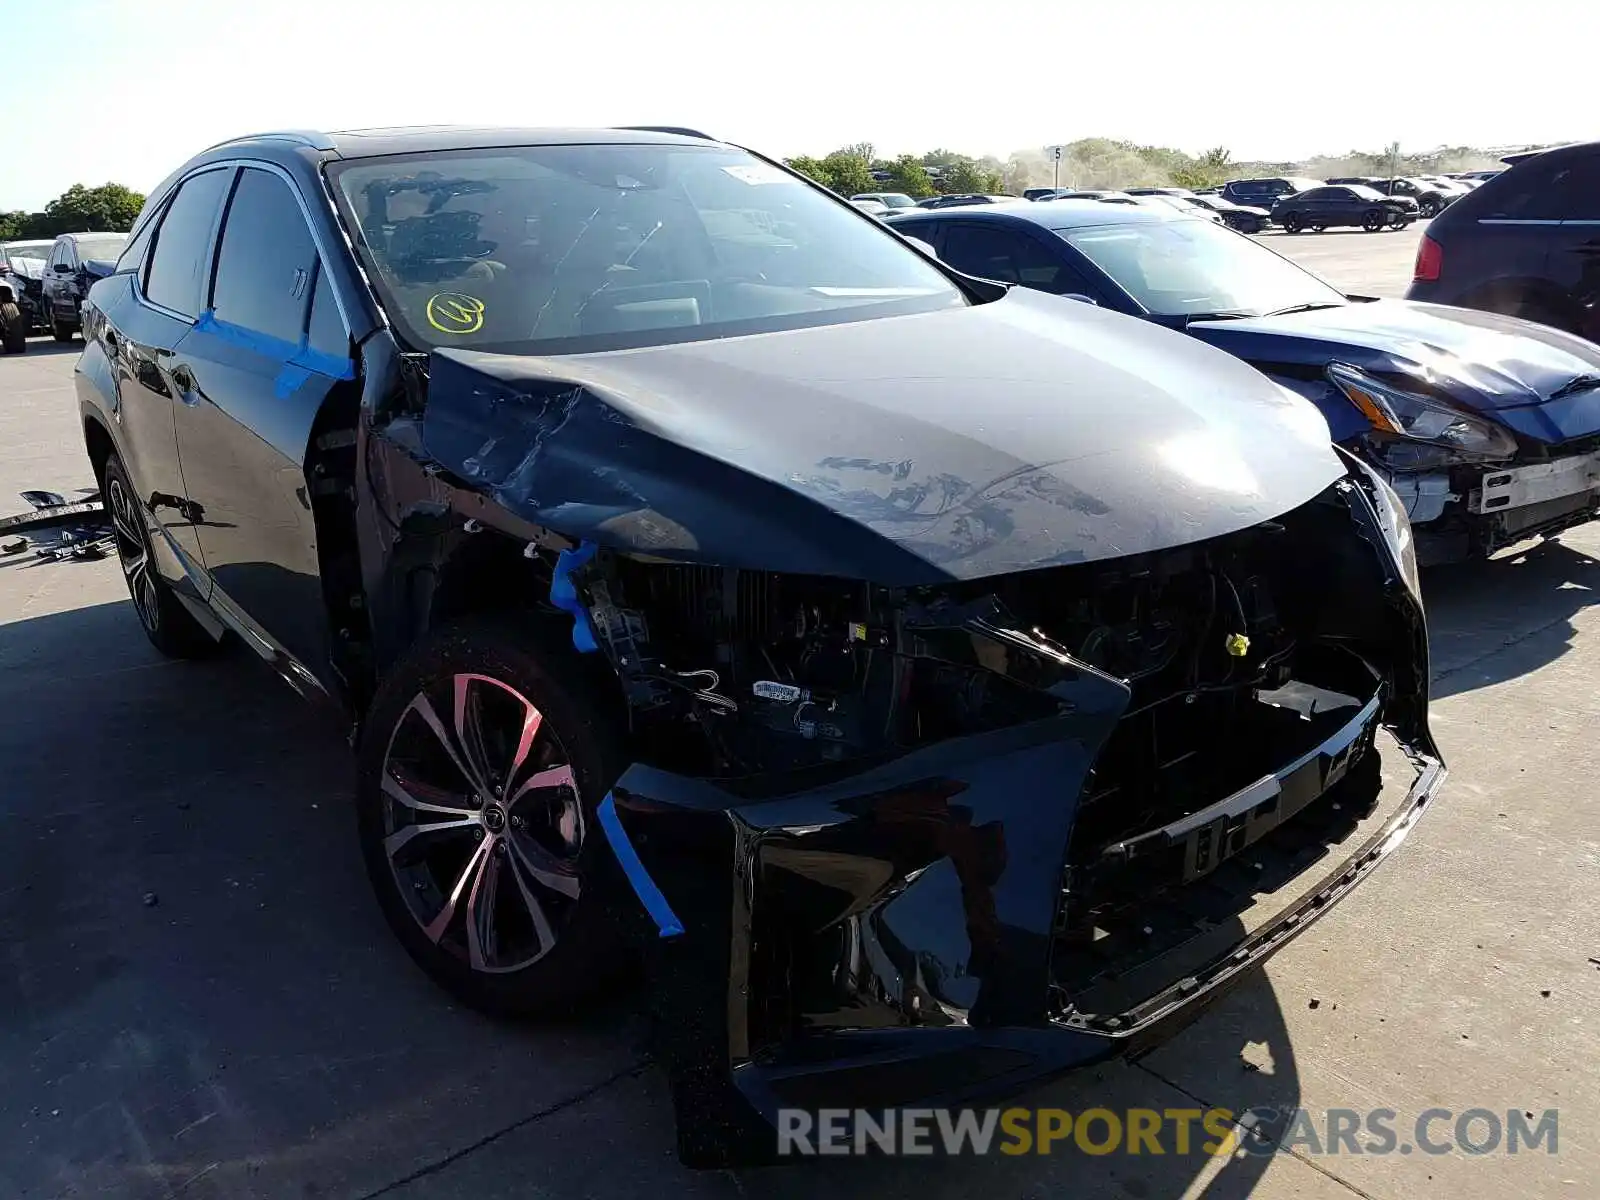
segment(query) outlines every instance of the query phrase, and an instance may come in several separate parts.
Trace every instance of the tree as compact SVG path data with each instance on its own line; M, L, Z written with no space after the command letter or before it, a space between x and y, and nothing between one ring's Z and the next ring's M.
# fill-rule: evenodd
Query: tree
M942 181L944 191L952 193L983 193L988 190L989 180L984 172L971 159L959 158L949 164Z
M32 214L20 210L0 213L0 241L19 240L27 238Z
M872 142L859 142L847 145L835 151L833 155L840 155L861 159L871 165L875 158L875 148Z
M857 194L876 190L877 185L871 173L870 159L841 149L829 155L820 164L831 181L827 185L840 195L847 197Z
M823 186L836 190L832 177L824 163L820 160L810 156L801 156L784 160L791 169L807 176Z
M888 168L889 178L883 190L901 192L916 198L922 198L934 195L936 191L922 163L913 155L905 154L894 160Z
M57 227L55 232L73 232L92 231L123 232L129 230L144 204L145 197L121 184L107 183L93 188L75 184L46 206L44 216Z

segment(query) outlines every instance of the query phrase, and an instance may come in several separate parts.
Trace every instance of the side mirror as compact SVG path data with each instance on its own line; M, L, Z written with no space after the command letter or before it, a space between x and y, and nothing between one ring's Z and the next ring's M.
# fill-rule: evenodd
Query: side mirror
M74 268L67 264L55 264L52 269L56 274L73 274Z
M1094 306L1098 306L1098 301L1092 297L1081 293L1063 293L1063 298L1088 304Z

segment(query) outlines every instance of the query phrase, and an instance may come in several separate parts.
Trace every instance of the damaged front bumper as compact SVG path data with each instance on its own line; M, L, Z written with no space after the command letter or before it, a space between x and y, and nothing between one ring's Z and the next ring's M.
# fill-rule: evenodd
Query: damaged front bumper
M1361 532L1329 547L1329 580L1355 576L1359 541L1381 554L1381 583L1332 601L1322 632L1286 597L1283 621L1302 636L1262 642L1259 653L1279 663L1248 688L1217 682L1171 690L1095 669L1035 629L998 622L976 605L931 622L929 612L908 614L900 639L907 655L971 663L1052 700L1053 712L924 744L895 755L715 778L638 762L618 779L601 820L633 886L653 949L652 987L685 1161L704 1166L771 1156L779 1110L954 1105L998 1095L1158 1040L1340 901L1401 843L1438 792L1446 772L1426 726L1426 640L1420 603L1397 558L1385 552L1380 508L1352 482L1335 488ZM1264 627L1253 577L1239 616L1254 633ZM1244 577L1246 553L1218 544L1213 557Z
M1431 471L1383 474L1401 500L1416 531L1419 557L1424 566L1487 556L1525 539L1551 536L1593 520L1600 515L1600 449L1589 448L1574 454L1555 446L1549 456Z
M1134 873L1144 895L1091 922L1075 919L1072 889L1088 872L1063 860L1086 773L1112 713L1090 710L1032 727L942 744L839 784L748 802L708 783L635 766L616 785L614 838L633 848L635 885L658 889L666 905L650 904L661 936L653 985L685 1161L702 1165L762 1154L780 1108L949 1106L998 1095L1158 1040L1193 1010L1301 932L1359 884L1408 834L1442 786L1446 768L1431 749L1402 747L1417 773L1398 802L1382 806L1369 772L1350 773L1350 764L1371 753L1379 706L1370 702L1328 738L1281 769L1172 828L1146 835L1178 861ZM1252 909L1286 898L1266 919L1246 925ZM1332 870L1306 865L1343 853Z

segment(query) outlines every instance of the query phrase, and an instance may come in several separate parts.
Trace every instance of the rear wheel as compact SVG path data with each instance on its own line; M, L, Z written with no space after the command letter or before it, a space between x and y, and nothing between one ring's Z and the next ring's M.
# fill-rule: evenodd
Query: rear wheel
M103 474L103 495L107 513L111 519L117 552L138 619L151 643L163 654L177 658L202 658L215 651L217 644L196 618L187 610L155 568L150 535L133 488L119 459L113 455L106 463Z
M26 351L29 321L27 316L14 301L0 303L0 341L6 354L20 354Z
M1419 206L1421 216L1431 218L1437 215L1440 210L1440 203L1436 200L1428 199L1422 201Z
M431 634L395 667L381 686L365 723L359 758L358 819L363 857L384 916L407 951L432 979L475 1008L501 1016L538 1015L569 1011L621 971L621 938L608 897L612 873L595 811L622 765L614 726L570 650L541 644L531 630L501 620L472 620Z

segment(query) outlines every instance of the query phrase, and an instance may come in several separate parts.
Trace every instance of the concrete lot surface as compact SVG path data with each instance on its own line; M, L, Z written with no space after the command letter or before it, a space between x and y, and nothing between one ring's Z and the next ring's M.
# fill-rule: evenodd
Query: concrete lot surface
M1600 1182L1600 834L1595 784L1600 707L1600 532L1582 531L1493 564L1430 575L1438 736L1453 770L1444 795L1408 842L1352 898L1174 1040L1139 1061L1068 1079L1025 1101L1066 1107L1396 1109L1401 1143L1424 1109L1559 1110L1558 1151L1318 1156L1306 1150L1240 1158L1091 1156L1060 1148L1051 1157L835 1162L740 1173L689 1173L676 1165L666 1092L631 1001L558 1029L501 1026L454 1006L413 968L383 926L360 869L348 804L351 764L340 736L240 654L202 665L162 662L139 634L116 564L0 560L0 1197L470 1197L601 1196L964 1198L1440 1198L1593 1197ZM36 340L25 357L0 358L0 514L24 487L88 487L70 382L75 353ZM1267 237L1268 243L1352 290L1399 294L1407 279L1418 230Z

